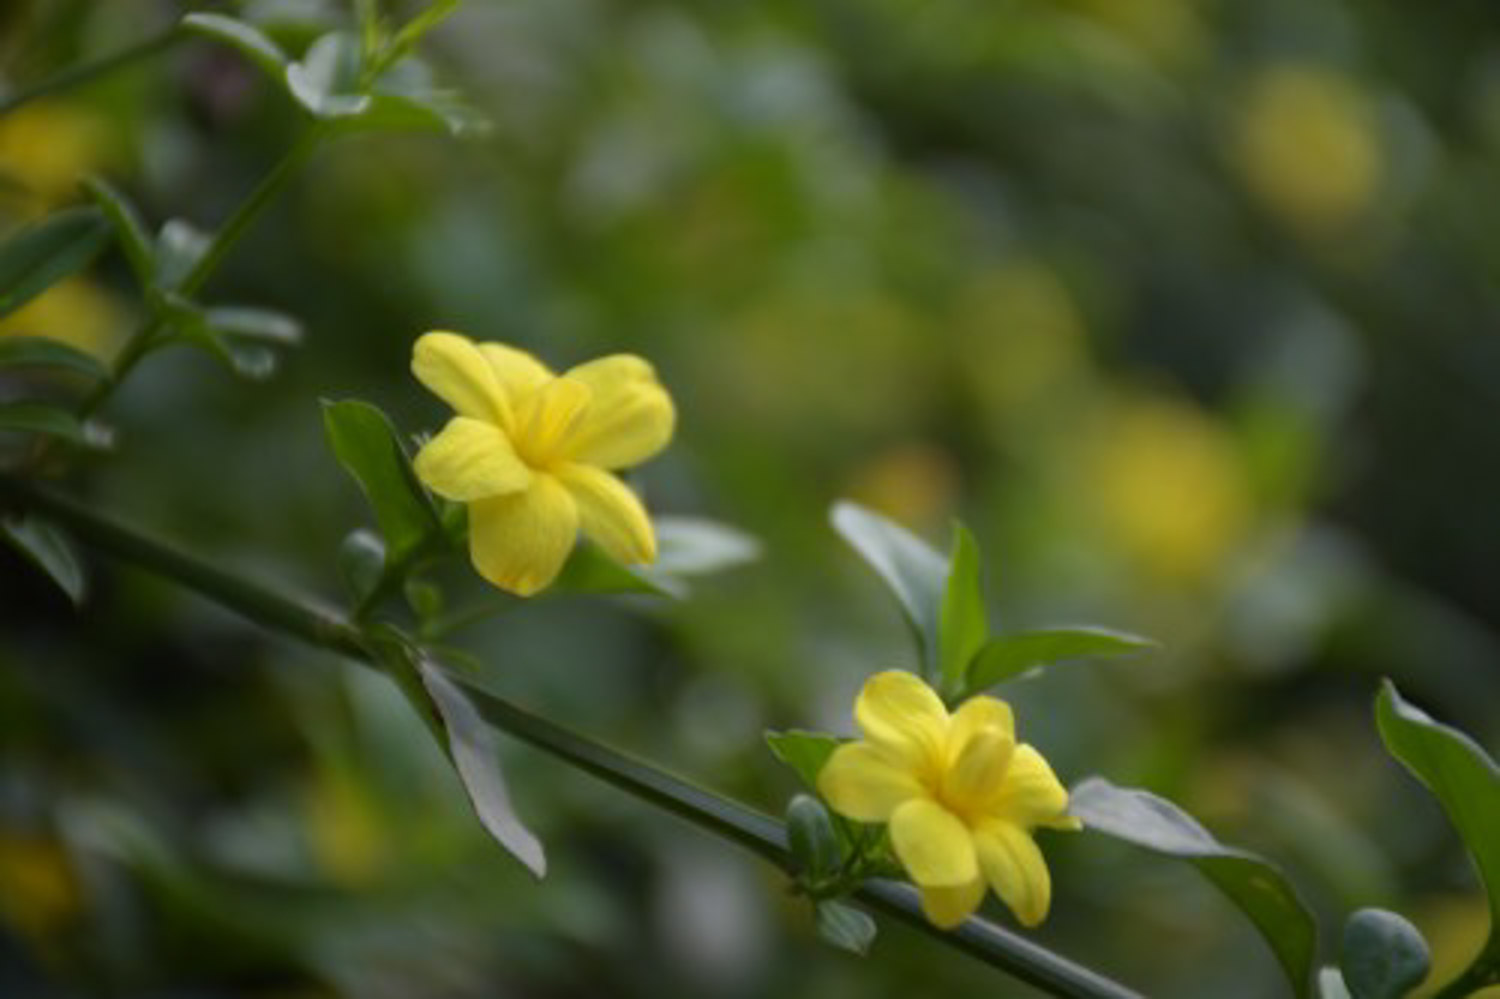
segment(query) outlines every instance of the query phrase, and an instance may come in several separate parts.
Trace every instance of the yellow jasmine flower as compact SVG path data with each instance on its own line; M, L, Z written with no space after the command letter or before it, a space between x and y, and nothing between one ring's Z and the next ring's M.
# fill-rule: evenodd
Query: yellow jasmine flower
M1031 833L1039 826L1070 830L1082 828L1077 818L1067 815L1068 795L1045 760L1031 745L1017 744L1010 705L990 696L973 696L950 715L938 696L919 678L903 671L886 671L869 678L856 701L854 713L864 739L838 747L818 777L819 791L836 811L859 822L888 822L891 843L900 862L920 890L924 912L935 925L952 929L977 909L988 885L1027 927L1041 923L1050 907L1051 884L1048 869Z
M413 374L459 414L423 447L414 460L415 473L436 494L468 505L470 553L475 569L495 586L524 597L534 594L553 582L582 530L617 560L629 564L650 563L657 557L652 523L636 495L611 471L649 459L667 445L676 423L673 403L648 362L634 355L613 355L585 363L557 376L529 353L498 343L478 343L451 332L428 332L414 344Z

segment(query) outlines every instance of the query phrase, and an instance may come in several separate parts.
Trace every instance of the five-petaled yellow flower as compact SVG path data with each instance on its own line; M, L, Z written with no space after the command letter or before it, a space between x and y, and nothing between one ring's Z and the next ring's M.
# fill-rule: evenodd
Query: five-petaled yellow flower
M936 693L910 672L886 671L869 678L855 702L855 717L865 739L839 746L820 773L818 789L835 810L860 822L888 822L891 843L906 872L920 889L924 911L933 924L953 928L978 908L988 884L1024 925L1035 926L1046 918L1052 887L1047 866L1031 834L1037 826L1078 830L1082 823L1067 814L1068 794L1041 755L1031 745L1016 745L1012 712L1007 703L989 696L973 696L950 715Z
M414 344L413 374L459 414L422 448L413 463L417 476L438 495L468 505L470 554L476 570L496 586L522 596L533 595L555 579L582 530L616 559L627 564L650 563L657 557L652 523L636 495L611 471L642 462L660 451L671 438L675 421L674 405L648 362L634 355L611 355L555 374L530 354L499 343L476 343L451 332L428 332Z

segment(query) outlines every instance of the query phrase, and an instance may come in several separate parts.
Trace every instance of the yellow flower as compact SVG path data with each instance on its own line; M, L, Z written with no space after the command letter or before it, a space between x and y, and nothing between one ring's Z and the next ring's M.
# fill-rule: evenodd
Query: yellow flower
M649 363L633 355L614 355L588 362L557 376L530 354L498 343L476 343L452 332L429 332L416 341L412 365L414 375L458 413L418 454L413 465L419 478L438 495L468 505L470 552L475 569L494 585L523 597L534 594L553 582L582 530L617 560L629 564L654 562L657 547L651 521L637 497L611 471L649 459L669 442L675 423L674 406Z
M925 914L935 925L952 929L978 908L988 884L1026 927L1043 921L1050 905L1051 877L1031 833L1039 826L1071 830L1082 828L1079 820L1066 814L1068 795L1045 760L1031 745L1016 745L1012 712L1006 703L990 696L973 696L950 715L931 688L909 672L885 671L870 678L856 700L855 717L865 739L838 747L817 780L820 792L836 811L859 822L888 822L891 842L902 865L920 890Z

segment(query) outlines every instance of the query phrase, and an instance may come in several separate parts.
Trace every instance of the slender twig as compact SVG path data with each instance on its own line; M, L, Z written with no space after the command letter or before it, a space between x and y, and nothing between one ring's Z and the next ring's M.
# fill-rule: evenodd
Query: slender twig
M7 477L0 477L0 499L33 510L61 523L80 539L122 560L167 577L268 628L291 635L378 669L357 630L343 615L225 571L93 511L50 490ZM787 871L792 867L781 822L581 735L459 678L486 718L502 730L630 794L743 847ZM1136 992L983 919L970 918L954 931L941 931L925 919L915 889L895 882L871 879L854 892L858 900L1019 979L1055 995L1077 999L1141 999Z
M113 54L93 62L73 67L32 85L0 98L0 115L4 115L36 99L88 82L121 66L154 54L170 46L185 36L179 24Z

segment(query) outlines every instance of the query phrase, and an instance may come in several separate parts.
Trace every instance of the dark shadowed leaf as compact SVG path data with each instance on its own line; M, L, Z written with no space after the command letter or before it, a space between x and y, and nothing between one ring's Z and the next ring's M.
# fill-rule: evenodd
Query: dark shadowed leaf
M274 79L281 80L288 60L277 44L257 28L250 24L225 15L198 12L187 14L181 22L184 28L202 36L220 41L233 47L255 63Z
M61 528L33 515L20 515L0 518L0 532L8 543L50 577L75 605L82 603L86 589L86 577L81 560L68 536Z
M989 641L972 661L967 687L970 692L977 692L1038 667L1068 660L1134 654L1157 646L1151 639L1101 628L1075 627L1022 632L997 636Z
M1271 862L1255 854L1221 844L1189 815L1167 800L1143 790L1116 787L1101 777L1085 780L1071 791L1070 812L1082 820L1086 828L1160 853L1190 861L1248 917L1274 951L1297 996L1309 996L1317 939L1315 920L1282 871Z
M1471 988L1500 983L1500 768L1479 744L1458 729L1437 722L1402 698L1393 683L1385 681L1377 698L1376 717L1380 734L1389 752L1409 769L1437 798L1477 865L1488 897L1491 925L1487 943L1461 977Z
M110 226L102 211L93 207L79 207L56 212L39 221L22 227L0 243L0 317L13 312L57 282L87 265L108 244Z
M0 338L0 368L23 367L43 367L63 369L98 379L107 378L108 370L104 364L94 356L62 342L43 337L9 335Z
M1375 908L1366 908L1353 913L1344 927L1340 957L1343 981L1353 999L1400 999L1425 978L1431 965L1430 950L1421 933L1405 918L1393 912Z
M155 265L152 242L136 209L122 193L102 178L94 177L86 180L83 185L110 223L125 256L142 287L152 285Z
M948 570L947 560L928 544L898 524L850 501L838 501L831 510L831 520L834 527L891 588L916 636L925 661L930 669L937 661L939 616Z
M373 510L386 547L388 560L393 563L403 559L439 530L436 515L426 494L413 475L408 458L390 421L378 408L359 400L325 401L323 405L325 431L336 457L363 490Z

